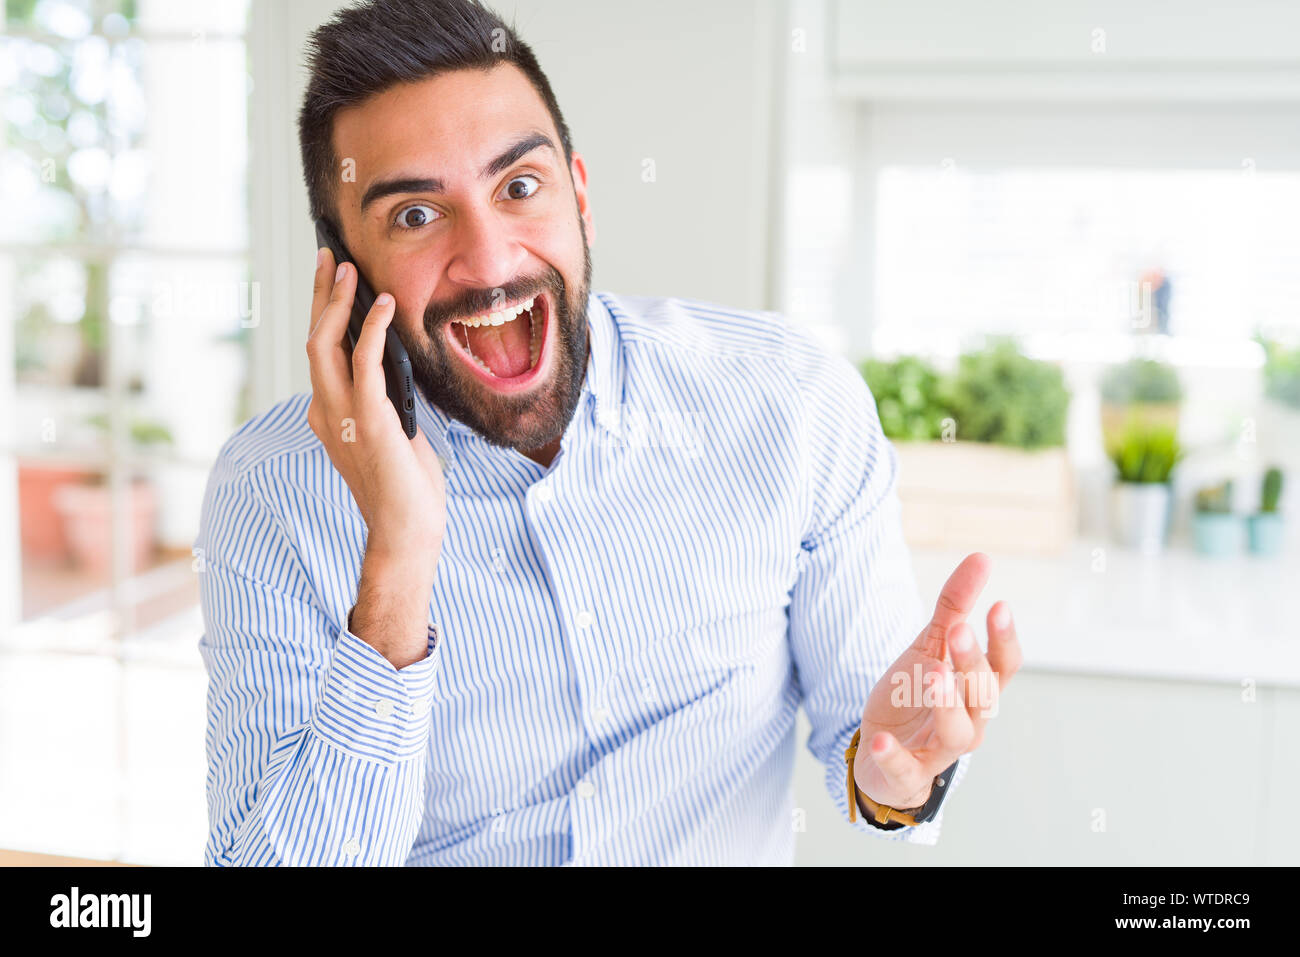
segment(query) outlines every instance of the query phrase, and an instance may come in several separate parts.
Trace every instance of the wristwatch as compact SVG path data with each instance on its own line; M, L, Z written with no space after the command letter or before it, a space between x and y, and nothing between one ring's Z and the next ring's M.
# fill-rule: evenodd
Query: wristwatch
M957 760L934 779L929 797L924 804L916 808L898 809L874 802L857 788L853 771L856 754L860 741L861 730L859 726L846 750L848 801L850 821L856 821L856 811L860 808L865 816L869 816L877 827L886 830L895 830L907 826L913 826L932 820L936 815L945 797L958 764Z

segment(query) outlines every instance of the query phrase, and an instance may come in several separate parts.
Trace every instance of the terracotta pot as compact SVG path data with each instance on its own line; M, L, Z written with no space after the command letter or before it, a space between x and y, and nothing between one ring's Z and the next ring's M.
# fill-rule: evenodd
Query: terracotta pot
M112 504L110 486L81 483L60 487L55 494L55 505L60 514L71 553L77 565L98 579L107 579L110 574L112 559L111 520ZM142 570L148 563L154 548L157 505L155 488L148 480L138 479L130 487L127 527L132 572Z
M21 550L24 559L38 559L65 560L70 554L63 521L54 503L55 494L59 488L84 481L93 474L91 470L79 467L35 462L26 462L19 460L18 472Z

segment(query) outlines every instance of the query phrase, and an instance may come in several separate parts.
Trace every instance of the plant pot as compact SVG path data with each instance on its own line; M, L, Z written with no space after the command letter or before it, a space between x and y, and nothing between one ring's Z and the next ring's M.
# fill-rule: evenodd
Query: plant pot
M1211 557L1225 557L1239 553L1242 549L1243 529L1240 516L1229 513L1199 512L1193 514L1192 529L1196 552Z
M1172 499L1170 483L1137 483L1117 482L1112 488L1111 514L1113 534L1119 543L1145 554L1159 554L1163 549L1168 531Z
M59 488L84 481L94 473L84 468L19 460L18 468L19 506L22 557L26 560L67 560L69 549L63 521L53 501Z
M914 442L891 439L899 459L899 497L903 507L903 525L906 541L914 547L1038 554L1061 554L1074 541L1078 519L1077 492L1066 449L1050 448L1030 451L978 442Z
M112 512L111 491L109 485L83 484L65 485L55 493L55 505L63 520L65 532L75 564L99 580L105 580L110 576L112 560L111 516ZM127 530L129 536L130 572L134 573L145 568L153 552L155 538L156 494L151 482L139 478L130 485Z
M1247 519L1249 546L1251 553L1262 555L1278 555L1283 549L1285 526L1280 512L1262 512L1251 515Z

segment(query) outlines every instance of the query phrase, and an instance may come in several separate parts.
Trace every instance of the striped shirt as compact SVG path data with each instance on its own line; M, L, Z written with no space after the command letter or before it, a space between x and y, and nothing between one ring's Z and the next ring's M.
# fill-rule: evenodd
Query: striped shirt
M294 395L243 425L222 447L206 488L196 548L205 631L198 645L209 676L207 736L208 865L627 865L789 865L805 815L792 798L796 709L803 703L813 731L805 744L825 770L826 793L846 824L885 840L934 844L942 821L882 831L861 814L849 824L845 755L872 687L927 622L901 531L896 452L881 431L872 395L851 363L818 347L778 313L739 311L681 299L633 298L593 292L589 300L590 348L580 400L551 467L493 445L416 394L418 423L445 463L448 518L429 606L428 656L400 670L346 628L364 557L365 526L348 488L305 419L309 393ZM949 787L956 788L970 759L965 755Z

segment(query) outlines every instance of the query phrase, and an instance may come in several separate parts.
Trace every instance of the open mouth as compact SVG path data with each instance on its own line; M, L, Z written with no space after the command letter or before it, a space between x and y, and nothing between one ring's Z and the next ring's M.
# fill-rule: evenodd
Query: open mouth
M550 303L544 292L496 311L447 323L445 330L453 351L488 387L500 392L513 392L527 387L537 379L547 357L546 343L549 326Z

